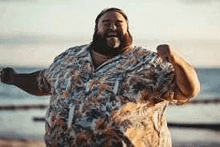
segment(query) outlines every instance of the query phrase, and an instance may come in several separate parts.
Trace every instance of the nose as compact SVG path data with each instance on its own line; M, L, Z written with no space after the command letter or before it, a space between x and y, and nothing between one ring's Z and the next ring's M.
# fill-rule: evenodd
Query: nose
M113 23L111 23L110 28L110 30L116 30L117 28L115 24Z

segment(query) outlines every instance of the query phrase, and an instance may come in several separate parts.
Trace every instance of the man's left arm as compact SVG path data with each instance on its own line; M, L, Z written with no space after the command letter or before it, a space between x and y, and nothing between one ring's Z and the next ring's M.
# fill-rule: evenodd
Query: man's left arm
M171 49L170 48L168 45L159 45L157 48L158 55L162 58L162 60L170 62L173 64L175 71L175 80L177 87L176 85L175 90L174 99L178 100L178 102L183 103L188 102L190 98L197 96L200 90L200 83L198 79L198 77L194 68L190 64L186 62L186 60L182 58L179 54Z

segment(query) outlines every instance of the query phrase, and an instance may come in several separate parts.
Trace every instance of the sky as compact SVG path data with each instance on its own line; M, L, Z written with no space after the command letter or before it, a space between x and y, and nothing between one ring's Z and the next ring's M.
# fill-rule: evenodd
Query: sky
M51 64L54 57L63 51L72 46L90 42L94 31L95 19L102 9L112 7L118 7L125 11L129 19L129 26L130 30L133 35L136 44L146 46L154 51L156 46L163 43L168 43L191 63L196 66L203 67L220 67L218 60L220 56L218 49L220 45L220 0L125 0L113 0L109 1L105 0L80 0L82 1L71 0L0 0L0 65L5 66L47 66Z

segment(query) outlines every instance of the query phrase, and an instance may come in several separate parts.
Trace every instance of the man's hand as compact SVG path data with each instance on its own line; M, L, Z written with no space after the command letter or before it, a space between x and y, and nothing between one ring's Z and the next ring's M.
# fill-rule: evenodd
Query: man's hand
M16 75L16 72L14 71L15 70L9 67L5 67L7 68L2 68L2 70L0 72L0 78L1 82L5 83L6 84L13 84L13 77L15 73Z
M157 52L159 57L161 57L163 61L167 61L173 63L174 63L174 58L172 54L172 52L173 52L169 46L170 45L163 44L165 45L159 45L157 48Z

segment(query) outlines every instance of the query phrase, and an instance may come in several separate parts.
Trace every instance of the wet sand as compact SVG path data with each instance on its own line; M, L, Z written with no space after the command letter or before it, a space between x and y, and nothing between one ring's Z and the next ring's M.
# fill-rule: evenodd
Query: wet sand
M19 140L7 138L0 138L0 147L45 147L45 143L42 141L33 141L23 140Z

